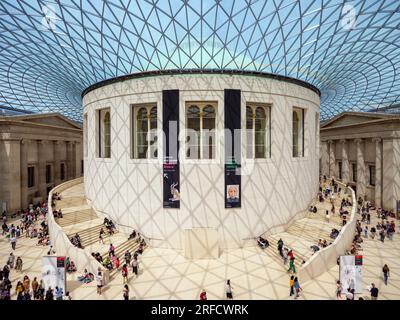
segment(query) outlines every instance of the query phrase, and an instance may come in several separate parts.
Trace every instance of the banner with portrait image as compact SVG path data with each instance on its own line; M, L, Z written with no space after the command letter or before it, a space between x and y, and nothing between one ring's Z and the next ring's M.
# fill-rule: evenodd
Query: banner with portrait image
M240 133L241 125L241 90L224 89L224 107L225 139L224 143L225 149L225 163L224 167L225 177L225 186L224 190L225 198L225 208L241 208L241 148L241 137Z

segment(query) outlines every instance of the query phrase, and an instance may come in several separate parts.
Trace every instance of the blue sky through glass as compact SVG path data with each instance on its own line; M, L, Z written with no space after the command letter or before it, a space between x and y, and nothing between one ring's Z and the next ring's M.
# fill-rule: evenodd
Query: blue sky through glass
M346 110L377 110L399 104L400 81L397 73L400 68L400 2L396 0L367 0L363 1L329 0L139 0L65 1L19 0L1 0L0 5L0 106L36 111L58 111L75 120L80 120L82 111L80 94L89 85L109 78L142 71L191 68L251 70L279 74L305 80L321 89L321 118L326 119Z

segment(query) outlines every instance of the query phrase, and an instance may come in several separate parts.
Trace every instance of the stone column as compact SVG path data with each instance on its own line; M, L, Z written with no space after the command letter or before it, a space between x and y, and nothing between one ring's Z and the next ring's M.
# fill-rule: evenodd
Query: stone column
M76 142L72 142L72 174L71 178L74 179L75 179L77 175L77 171L76 154L77 154L76 149L77 146L76 145L77 143Z
M72 168L73 156L73 152L72 150L73 148L71 140L66 142L67 147L66 149L67 153L67 157L66 166L67 166L66 171L66 180L68 180L72 179Z
M364 144L362 139L355 139L355 141L357 145L357 198L360 197L364 199L365 195L366 187L366 171L364 157Z
M328 142L329 146L329 175L330 177L334 177L335 175L335 143L333 140L329 140Z
M382 142L382 201L382 207L386 210L391 210L396 213L396 203L400 198L400 172L399 168L400 158L400 139L396 138L385 138Z
M20 169L21 175L20 179L21 183L21 209L25 209L29 207L28 198L28 145L29 141L25 139L23 139L22 141L21 139L20 150Z
M321 141L321 174L324 175L329 176L329 160L328 145L327 141Z
M21 200L20 195L21 186L20 157L20 145L21 147L20 139L5 139L0 141L0 184L2 185L0 188L0 210L2 210L3 202L6 204L6 209L9 213L21 209Z
M381 207L382 201L382 146L381 139L379 138L374 138L373 141L375 141L376 147L375 171L375 204L377 207Z
M61 155L61 141L53 141L53 167L54 179L54 183L56 186L61 183L60 175Z
M342 145L342 181L345 185L346 184L350 181L350 166L348 158L348 148L347 141L344 139L343 139L339 141Z
M38 188L40 195L41 198L42 196L42 201L46 201L47 197L47 193L46 174L46 162L45 153L46 141L42 140L38 140Z

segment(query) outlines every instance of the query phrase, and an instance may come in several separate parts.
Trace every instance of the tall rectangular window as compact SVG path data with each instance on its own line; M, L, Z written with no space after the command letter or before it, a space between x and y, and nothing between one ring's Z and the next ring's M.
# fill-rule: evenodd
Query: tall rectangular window
M52 179L52 172L51 168L52 169L51 165L46 165L46 183L51 183Z
M186 159L216 159L216 122L217 104L214 102L188 102L186 105L186 138L185 142L186 146Z
M84 160L81 160L81 174L84 174Z
M270 113L270 106L263 105L259 104L250 104L246 106L246 140L247 144L246 149L246 155L248 159L270 158L270 131L271 120Z
M32 166L31 166L27 168L28 172L28 188L30 188L34 186L35 184L35 168Z
M158 143L157 130L158 126L157 107L155 104L147 104L143 105L138 105L132 106L132 134L131 141L133 142L132 149L132 158L139 159L156 159L158 156Z
M355 182L357 182L357 165L356 163L352 163L352 180Z
M375 186L375 181L376 175L375 170L375 166L370 165L369 168L370 186Z
M341 181L342 177L342 162L338 162L339 178Z
M111 119L110 108L105 109L97 110L97 122L98 120L97 129L97 142L98 154L99 158L111 158Z
M293 108L292 117L292 139L293 153L293 157L304 157L304 117L305 113L304 109L298 108Z
M65 165L66 164L62 163L60 165L60 179L63 180L65 179Z

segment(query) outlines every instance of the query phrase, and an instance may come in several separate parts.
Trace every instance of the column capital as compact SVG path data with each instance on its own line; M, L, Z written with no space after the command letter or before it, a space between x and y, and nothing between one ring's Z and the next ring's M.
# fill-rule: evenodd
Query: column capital
M332 144L336 141L332 140L328 140L328 142L327 140L328 144Z
M44 145L49 143L51 141L47 140L37 140L37 143L40 145Z
M339 139L340 143L345 144L343 143L347 143L347 140L345 139L340 139L340 141Z
M53 144L57 145L61 145L63 141L57 140L53 140Z
M379 143L383 140L379 137L374 137L376 138L372 138L372 141L378 143Z
M364 139L358 138L353 140L355 141L353 142L357 142L355 143L359 144L364 141L362 140Z
M26 139L24 138L20 140L20 143L23 145L27 145L31 140L30 139Z

